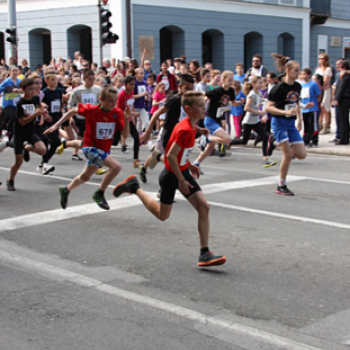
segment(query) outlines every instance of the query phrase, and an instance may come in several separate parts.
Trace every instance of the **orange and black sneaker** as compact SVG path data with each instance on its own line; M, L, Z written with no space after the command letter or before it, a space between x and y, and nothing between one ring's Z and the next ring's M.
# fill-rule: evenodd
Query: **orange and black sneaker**
M117 197L124 193L129 193L131 194L136 192L136 191L140 186L136 175L132 175L128 177L124 180L124 181L120 183L114 188L113 193L114 196Z
M203 267L208 267L212 266L221 265L225 264L226 260L225 256L216 256L210 251L207 252L199 255L198 266Z

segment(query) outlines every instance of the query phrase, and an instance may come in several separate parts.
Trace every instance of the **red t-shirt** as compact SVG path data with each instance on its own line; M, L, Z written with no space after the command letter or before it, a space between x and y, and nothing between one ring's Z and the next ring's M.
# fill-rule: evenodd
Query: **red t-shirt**
M181 149L177 156L177 160L179 165L180 170L183 171L187 169L189 164L189 157L194 146L195 146L195 142L196 128L192 126L188 117L185 118L178 123L173 130L166 148L165 155L165 165L166 169L172 172L169 162L167 158L167 155L173 143L176 142L181 148Z
M124 89L118 95L117 107L123 111L124 112L126 108L126 107L128 104L130 108L132 111L134 104L134 94L133 90L131 94L127 94Z
M113 138L117 128L121 131L124 130L125 124L124 113L120 109L116 107L112 110L108 112L102 110L99 105L95 105L85 104L86 105L79 104L78 110L78 114L85 117L85 122L86 130L84 134L84 138L83 147L94 147L109 153L113 142Z

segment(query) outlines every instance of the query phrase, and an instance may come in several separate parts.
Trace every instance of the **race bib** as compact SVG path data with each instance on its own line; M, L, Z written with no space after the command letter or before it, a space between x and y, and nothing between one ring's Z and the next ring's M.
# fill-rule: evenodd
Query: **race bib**
M138 88L138 95L143 94L146 90L146 86L142 85L139 85Z
M112 139L114 135L114 132L116 123L101 122L97 122L96 125L96 138L101 140L105 140Z
M29 104L27 105L22 105L22 107L26 116L27 116L31 115L35 113L35 105L33 104Z
M193 148L194 147L190 148L184 149L182 157L181 156L180 166L182 166L186 165L188 161Z
M187 114L182 106L181 105L181 110L179 120L180 121L187 117Z
M166 91L168 91L170 87L170 85L168 77L162 77L162 81L165 85L166 89Z
M301 98L303 99L307 99L310 98L310 88L308 87L304 87L306 88L302 88L301 94Z
M94 105L98 104L96 102L97 99L96 94L90 93L92 94L82 94L81 96L82 104L89 104Z
M217 109L216 118L221 118L225 112L230 111L231 111L232 107L232 104L230 103L229 102L226 106L220 107Z
M16 106L17 106L17 104L20 98L20 96L16 97L13 99L13 105Z
M127 101L127 105L132 109L134 105L134 99L132 98L128 100Z
M297 107L297 103L291 103L293 104L289 104L285 105L285 110L288 111L292 109L292 108L296 108ZM285 115L286 118L290 118L295 116L296 115L290 116L292 115Z
M53 100L55 101L51 101L51 106L50 106L51 108L50 109L51 113L57 113L61 111L61 101L59 100Z
M261 101L260 106L262 111L265 111L268 100L266 99L261 99Z

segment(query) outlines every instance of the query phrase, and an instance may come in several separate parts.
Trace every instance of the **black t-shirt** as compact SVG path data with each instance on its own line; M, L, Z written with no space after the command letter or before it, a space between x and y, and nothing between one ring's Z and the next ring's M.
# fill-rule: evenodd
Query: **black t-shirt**
M49 114L53 119L53 122L47 124L52 124L58 121L62 116L61 108L62 106L62 97L63 93L61 89L59 88L54 89L56 90L51 90L47 88L46 87L43 91L44 95L43 101L42 102L46 104Z
M37 107L39 106L40 102L39 96L33 96L31 100L27 100L21 97L18 102L17 105L17 117L15 125L15 131L16 133L20 133L22 135L26 135L31 134L35 132L35 122L36 124L35 118L30 122L25 125L20 124L18 119L22 117L26 117L35 113Z
M276 108L281 109L286 111L298 106L299 99L300 99L301 86L297 81L292 85L288 85L287 83L283 82L272 88L268 96L268 100L274 102ZM278 115L272 115L277 118L281 118L296 119L296 116Z
M224 113L227 111L231 111L232 106L231 102L235 100L235 93L233 88L231 86L227 91L222 87L220 87L206 92L206 96L210 99L207 112L207 116L217 121L220 121L224 119Z

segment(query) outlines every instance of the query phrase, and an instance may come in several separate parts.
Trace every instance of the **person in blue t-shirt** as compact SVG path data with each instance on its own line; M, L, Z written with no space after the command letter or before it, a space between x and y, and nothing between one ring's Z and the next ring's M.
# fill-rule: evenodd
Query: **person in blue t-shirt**
M244 79L246 76L246 74L244 74L244 68L242 63L237 63L235 66L235 70L237 74L234 75L234 80L236 80L240 81L243 87Z
M17 102L19 101L21 89L20 90L19 84L21 80L17 77L19 72L18 67L13 65L9 69L9 77L3 81L0 85L0 94L3 93L2 102L2 113L0 127L0 137L3 129L8 131L10 140L13 133L16 119L17 118L16 111Z
M318 105L319 100L322 98L322 93L317 83L311 80L312 71L308 67L302 71L301 76L303 81L301 95L302 99L301 104L303 116L304 129L304 133L303 137L305 145L309 148L318 146L318 142L319 124L318 126L319 113L320 113ZM306 104L312 105L311 107L307 108Z

